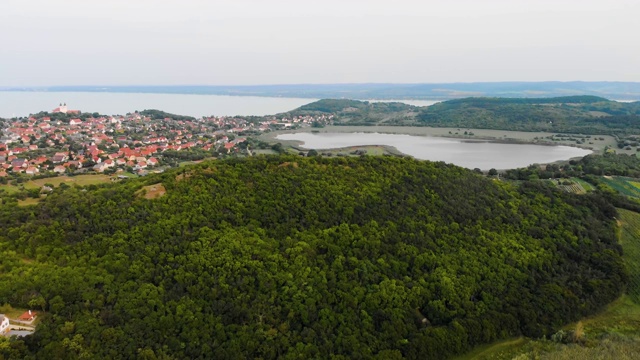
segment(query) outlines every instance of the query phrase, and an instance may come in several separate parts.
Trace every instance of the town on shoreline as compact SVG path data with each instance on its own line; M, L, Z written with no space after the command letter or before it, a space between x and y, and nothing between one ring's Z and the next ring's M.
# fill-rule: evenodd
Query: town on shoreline
M151 171L159 172L168 167L178 166L179 162L242 153L251 153L251 145L246 140L272 130L328 125L332 120L332 115L278 117L241 117L213 116L196 119L191 117L175 115L154 110L109 116L69 109L65 103L50 112L43 112L23 118L0 122L0 180L22 175L37 176L49 176L80 174L92 172L110 174L122 173L144 175Z
M336 118L334 114L285 114L266 116L213 116L197 118L172 114L157 110L147 110L120 115L104 115L73 110L63 103L50 112L42 112L25 117L0 121L0 184L19 183L28 179L50 178L62 175L103 174L121 178L143 176L151 172L160 172L185 162L228 157L301 150L295 143L277 140L277 135L282 131L403 133L411 135L451 137L472 140L578 146L600 153L616 146L618 140L611 135L593 136L567 135L539 132L509 131L485 129L467 129L403 126L332 126ZM395 149L377 146L374 153L402 155ZM636 153L633 149L620 148L618 152ZM368 151L363 147L353 152L360 153Z

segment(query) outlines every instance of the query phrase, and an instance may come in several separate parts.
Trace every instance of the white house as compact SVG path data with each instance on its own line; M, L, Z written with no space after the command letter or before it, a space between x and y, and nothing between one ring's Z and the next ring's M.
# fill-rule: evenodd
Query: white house
M2 314L0 314L0 335L3 335L7 333L10 329L10 324L9 319L6 315Z

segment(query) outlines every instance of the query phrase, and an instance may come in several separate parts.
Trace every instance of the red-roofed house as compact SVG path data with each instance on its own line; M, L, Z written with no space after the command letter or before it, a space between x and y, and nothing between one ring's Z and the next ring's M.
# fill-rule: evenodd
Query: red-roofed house
M32 166L27 168L25 172L25 173L29 175L34 175L38 173L40 173L39 172L38 168Z
M26 322L30 322L34 320L37 316L37 312L29 310L28 311L22 314L18 319L21 321Z
M61 163L67 160L68 158L67 154L63 152L57 152L59 153L55 153L55 155L51 159L53 163Z

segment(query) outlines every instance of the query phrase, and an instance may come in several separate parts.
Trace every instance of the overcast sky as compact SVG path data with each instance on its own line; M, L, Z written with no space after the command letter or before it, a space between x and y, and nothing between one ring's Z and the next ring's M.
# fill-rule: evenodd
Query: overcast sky
M577 80L640 81L640 48L637 37L640 32L640 0L290 0L0 0L0 86L83 85L178 85L203 84L212 85L381 82L407 83L444 82Z

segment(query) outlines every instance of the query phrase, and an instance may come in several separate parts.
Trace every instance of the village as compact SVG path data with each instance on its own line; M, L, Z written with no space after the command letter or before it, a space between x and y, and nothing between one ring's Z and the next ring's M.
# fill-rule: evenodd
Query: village
M24 118L0 121L0 179L9 179L24 176L49 176L93 173L146 175L150 171L160 172L168 167L177 166L180 161L252 152L245 143L248 137L278 129L330 124L332 115L280 117L235 117L215 116L198 118L182 117L155 110L108 116L71 109L64 103L49 112L44 112Z

